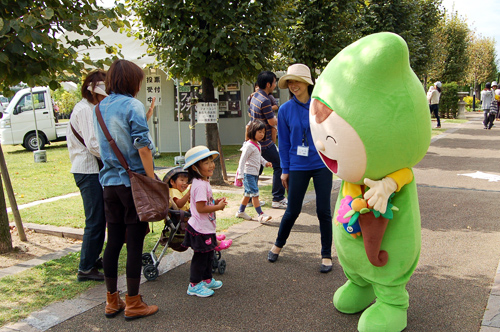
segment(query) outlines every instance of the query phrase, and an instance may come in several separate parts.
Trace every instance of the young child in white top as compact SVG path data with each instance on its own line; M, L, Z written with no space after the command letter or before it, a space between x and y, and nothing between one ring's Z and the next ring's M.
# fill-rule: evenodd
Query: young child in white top
M187 292L188 295L195 295L199 297L207 297L213 295L214 289L218 289L222 287L222 282L215 280L212 276L212 264L214 257L214 251L217 245L216 232L216 219L215 212L219 210L223 210L227 204L225 197L214 200L210 184L209 179L213 174L215 166L214 159L218 156L218 152L209 150L206 146L196 146L188 151L185 156L186 162L184 169L188 171L189 179L192 180L190 196L191 200L191 205L190 210L191 214L186 231L183 246L192 248L194 252L191 262L190 275L190 282ZM233 242L229 240L227 241L222 241L221 245L230 242L228 246Z
M272 219L272 217L264 214L260 205L259 194L258 181L260 166L271 167L272 163L265 160L261 155L261 149L259 141L265 137L265 123L260 120L253 120L248 127L248 140L244 143L238 167L237 174L237 179L243 179L244 188L244 192L240 207L236 214L236 218L242 218L246 220L252 220L252 217L245 213L246 207L250 200L251 199L256 211L258 215L257 220L260 222L266 222Z

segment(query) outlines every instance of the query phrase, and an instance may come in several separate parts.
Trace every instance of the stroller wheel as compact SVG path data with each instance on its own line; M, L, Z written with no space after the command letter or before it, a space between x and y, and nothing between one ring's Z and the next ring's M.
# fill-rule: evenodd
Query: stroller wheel
M143 269L143 273L145 277L148 281L152 281L157 279L156 278L158 277L158 270L154 265L148 264Z
M218 270L219 274L224 274L226 267L226 262L223 258L221 261L220 259L218 266Z
M150 253L143 253L142 256L142 266L145 266L149 264L153 265L153 260Z
M213 273L217 270L219 262L217 258L215 257L213 261L212 262L212 271Z

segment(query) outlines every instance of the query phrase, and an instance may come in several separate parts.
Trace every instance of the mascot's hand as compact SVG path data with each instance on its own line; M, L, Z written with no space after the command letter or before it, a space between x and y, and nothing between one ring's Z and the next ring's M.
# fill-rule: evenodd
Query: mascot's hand
M364 182L370 188L364 195L364 199L367 200L368 205L371 206L382 214L384 214L386 211L388 200L391 194L395 192L397 188L397 184L395 180L389 177L387 177L377 181L366 178L365 177Z

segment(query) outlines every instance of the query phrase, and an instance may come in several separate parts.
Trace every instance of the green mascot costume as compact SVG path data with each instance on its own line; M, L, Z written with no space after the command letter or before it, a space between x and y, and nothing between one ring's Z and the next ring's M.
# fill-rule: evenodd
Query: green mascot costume
M431 120L425 93L421 83L410 67L408 49L404 40L396 34L384 32L370 35L359 40L342 50L328 65L318 79L313 92L310 110L310 126L316 148L327 167L342 180L335 211L334 239L338 257L348 281L335 292L333 300L337 310L349 314L364 311L358 323L358 331L401 331L406 327L409 298L406 286L417 265L421 248L420 214L416 186L411 168L423 158L430 144L431 132Z

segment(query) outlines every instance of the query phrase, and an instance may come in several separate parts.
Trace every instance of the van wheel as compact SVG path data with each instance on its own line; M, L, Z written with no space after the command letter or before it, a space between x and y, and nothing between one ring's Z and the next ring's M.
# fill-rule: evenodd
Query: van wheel
M29 151L33 151L38 150L38 147L36 133L35 134L34 132L29 134L25 137L23 146ZM46 143L43 135L39 133L40 145L40 146L41 151L44 147Z

